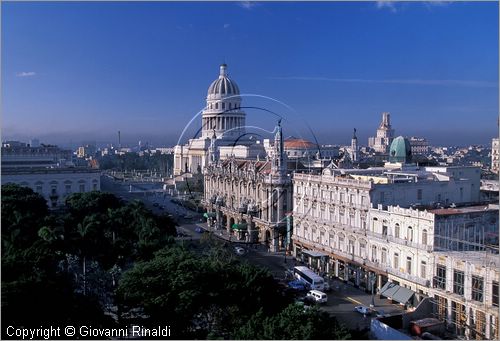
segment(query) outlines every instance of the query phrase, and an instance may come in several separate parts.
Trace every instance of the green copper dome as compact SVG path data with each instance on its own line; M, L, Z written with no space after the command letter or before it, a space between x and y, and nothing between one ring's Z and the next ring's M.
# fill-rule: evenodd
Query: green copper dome
M410 163L412 155L411 152L411 146L409 140L402 136L398 136L392 141L390 148L389 161L392 162Z

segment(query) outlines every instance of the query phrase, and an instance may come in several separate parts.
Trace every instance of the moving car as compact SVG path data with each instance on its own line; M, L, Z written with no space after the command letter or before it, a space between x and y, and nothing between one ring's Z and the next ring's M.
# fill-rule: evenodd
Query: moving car
M363 306L357 306L353 309L356 311L364 315L370 315L371 313L371 309L369 307Z
M307 297L313 300L317 303L326 303L327 301L327 296L325 293L318 290L311 290L307 293L306 297Z

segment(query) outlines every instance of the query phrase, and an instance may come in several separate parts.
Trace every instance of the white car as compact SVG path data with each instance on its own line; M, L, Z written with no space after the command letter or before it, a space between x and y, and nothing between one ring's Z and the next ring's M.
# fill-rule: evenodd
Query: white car
M326 303L327 301L327 295L323 292L316 290L311 290L307 293L306 297L318 303Z
M241 247L238 247L238 246L234 248L235 253L238 255L240 255L240 256L245 254L245 249Z
M364 315L370 315L371 313L371 309L369 307L363 306L357 306L353 309L358 312Z

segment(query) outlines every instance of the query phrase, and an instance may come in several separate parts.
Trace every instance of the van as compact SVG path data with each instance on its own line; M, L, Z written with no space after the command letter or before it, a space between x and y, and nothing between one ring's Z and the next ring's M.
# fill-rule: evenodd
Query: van
M311 290L307 293L306 297L313 300L318 303L326 303L327 301L327 297L326 293L322 292L318 290Z

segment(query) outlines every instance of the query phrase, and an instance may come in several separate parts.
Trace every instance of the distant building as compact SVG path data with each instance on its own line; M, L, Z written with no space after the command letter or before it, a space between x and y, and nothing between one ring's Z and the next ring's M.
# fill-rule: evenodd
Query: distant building
M61 149L56 146L51 146L29 147L24 143L4 143L4 147L2 147L1 164L2 171L1 184L14 183L23 186L29 187L44 197L51 208L55 208L63 204L66 197L70 194L76 192L86 192L96 190L100 190L100 172L86 167L75 167L71 160L72 152L68 150Z
M391 125L390 120L390 113L384 112L382 115L382 120L376 133L376 137L370 137L368 141L368 145L375 150L375 152L386 154L388 153L390 144L391 144L394 136L394 130Z
M499 156L500 150L500 143L498 138L494 138L492 139L491 160L491 171L497 174L498 175L499 174L500 166L500 160Z
M88 158L95 157L96 153L96 147L93 145L87 144L83 146L80 146L77 151L77 157L80 158Z
M411 146L411 150L413 155L417 155L419 154L426 155L428 154L430 149L428 141L424 138L418 137L413 136L409 138L409 142Z

